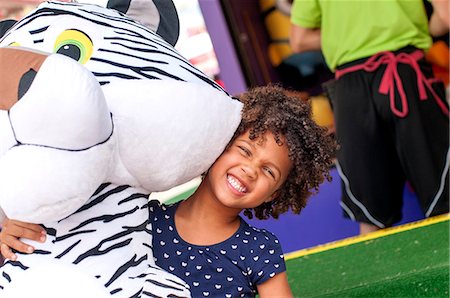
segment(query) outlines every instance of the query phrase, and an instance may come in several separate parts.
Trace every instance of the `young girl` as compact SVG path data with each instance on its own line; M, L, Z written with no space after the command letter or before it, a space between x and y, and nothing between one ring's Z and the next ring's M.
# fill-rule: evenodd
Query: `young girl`
M312 121L309 105L296 98L287 96L283 89L276 86L257 87L238 97L244 104L241 123L229 145L208 171L194 194L184 201L167 206L156 201L149 202L150 218L153 234L153 252L157 265L185 280L189 285L193 297L254 297L257 293L261 297L293 297L288 284L282 249L275 235L267 231L250 226L240 216L241 212L250 219L254 216L260 219L275 218L290 209L298 214L305 205L309 196L316 191L325 178L331 179L328 173L335 150L334 142L326 135L326 131ZM8 258L14 257L8 246L27 253L28 246L18 241L17 236L38 240L42 235L38 226L8 220L0 236L3 255Z

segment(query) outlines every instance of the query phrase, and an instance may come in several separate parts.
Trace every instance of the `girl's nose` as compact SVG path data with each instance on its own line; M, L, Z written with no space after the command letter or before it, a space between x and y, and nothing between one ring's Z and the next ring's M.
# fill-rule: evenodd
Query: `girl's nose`
M255 169L252 165L248 164L241 166L242 171L251 179L255 179L257 177L257 173Z

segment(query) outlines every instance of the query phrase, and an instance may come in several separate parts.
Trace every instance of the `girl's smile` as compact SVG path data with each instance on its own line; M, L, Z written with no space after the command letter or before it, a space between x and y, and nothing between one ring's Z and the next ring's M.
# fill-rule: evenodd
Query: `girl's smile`
M247 192L247 189L244 184L240 182L238 178L237 178L232 175L228 175L227 177L228 183L229 181L229 186L239 194L239 193L243 193L242 194Z

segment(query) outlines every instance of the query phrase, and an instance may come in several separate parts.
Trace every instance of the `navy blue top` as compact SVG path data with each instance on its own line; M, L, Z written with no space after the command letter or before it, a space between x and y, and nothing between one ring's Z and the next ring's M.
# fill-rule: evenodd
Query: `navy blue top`
M156 200L151 200L149 204L153 235L153 252L155 261L157 265L185 280L189 285L193 297L255 297L256 291L256 285L260 284L277 274L286 271L283 253L277 237L269 231L252 227L241 218L241 224L236 233L228 239L217 244L204 246L200 245L193 245L186 242L180 237L175 228L174 217L175 211L179 203L168 206L160 203Z

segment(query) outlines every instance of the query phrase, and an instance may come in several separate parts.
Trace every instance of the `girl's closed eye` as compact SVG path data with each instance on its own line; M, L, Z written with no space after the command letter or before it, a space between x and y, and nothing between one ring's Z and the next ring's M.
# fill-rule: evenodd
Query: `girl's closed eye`
M239 150L240 148L241 153L242 153L246 156L251 156L251 151L245 147L243 146L238 146Z
M274 179L276 178L275 175L274 171L269 167L265 166L264 168L263 166L263 170L267 173Z

